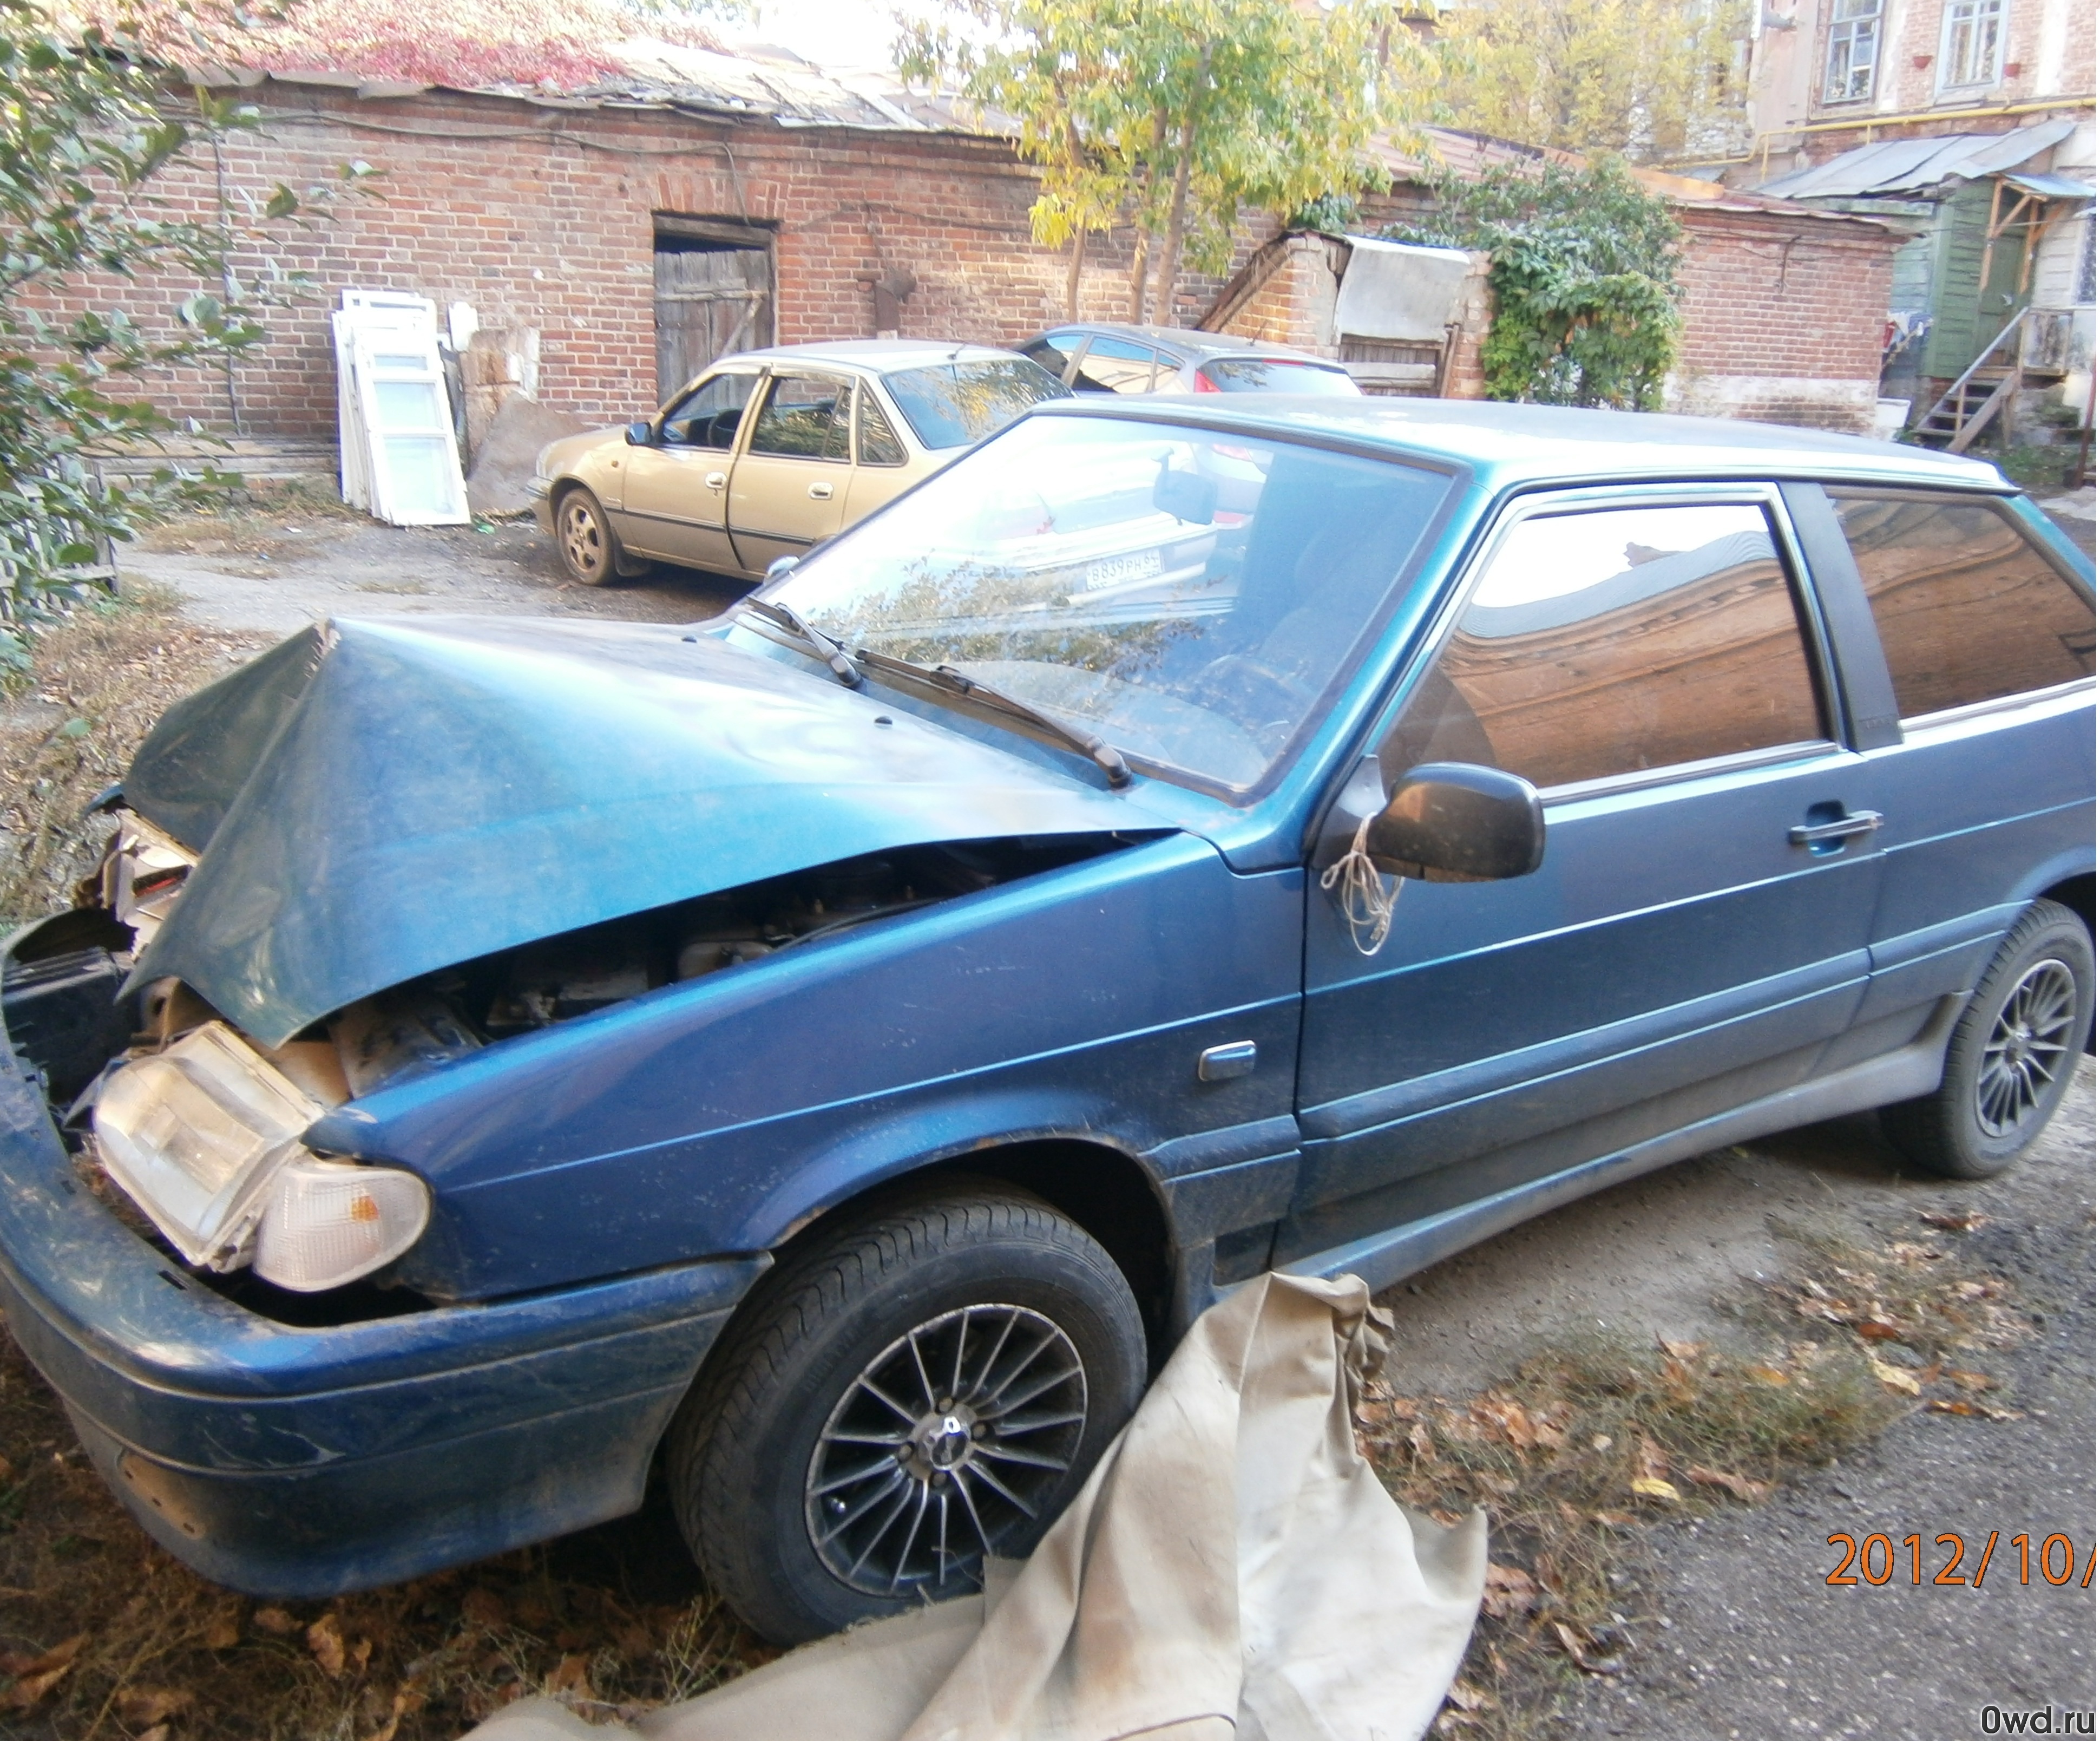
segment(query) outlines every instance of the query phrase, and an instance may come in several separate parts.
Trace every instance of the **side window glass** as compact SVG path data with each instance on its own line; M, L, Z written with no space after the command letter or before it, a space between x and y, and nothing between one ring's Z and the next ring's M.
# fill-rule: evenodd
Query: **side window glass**
M1833 488L1830 493L1861 576L1888 663L1901 715L1908 718L2043 688L2094 674L2095 619L2093 605L2027 538L2011 518L1992 503Z
M1380 757L1389 782L1424 761L1452 760L1496 766L1546 788L1825 738L1826 733L1797 604L1763 510L1750 504L1625 508L1531 517L1517 522L1502 540L1436 665L1417 686Z
M695 388L667 415L662 423L662 440L668 445L704 448L726 451L734 448L739 423L758 378L753 374L737 373L715 376Z
M896 466L906 464L908 457L901 440L871 389L863 384L858 395L857 417L858 421L858 456L860 465L876 466Z
M1120 393L1145 393L1152 390L1157 355L1153 348L1111 338L1096 337L1088 348L1079 376L1072 384L1079 390L1107 391Z
M1023 348L1022 353L1061 381L1082 342L1082 335L1073 334L1052 334L1033 342Z
M747 451L750 453L842 461L847 457L850 388L845 382L818 378L779 377L773 380L767 400L759 413Z

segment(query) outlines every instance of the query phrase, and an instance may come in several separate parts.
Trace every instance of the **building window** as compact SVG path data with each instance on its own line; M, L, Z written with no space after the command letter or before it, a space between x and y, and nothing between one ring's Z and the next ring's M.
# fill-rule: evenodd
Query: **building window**
M1949 0L1946 8L1942 58L1942 85L1946 87L1988 85L1998 81L2002 46L2004 0Z
M1828 49L1824 101L1840 102L1869 98L1873 93L1882 25L1882 0L1835 0Z

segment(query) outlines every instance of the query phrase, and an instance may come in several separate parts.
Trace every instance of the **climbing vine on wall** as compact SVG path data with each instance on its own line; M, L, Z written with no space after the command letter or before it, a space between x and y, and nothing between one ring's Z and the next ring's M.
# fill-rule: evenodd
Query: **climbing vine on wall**
M1498 312L1481 355L1490 398L1561 404L1652 410L1659 404L1663 379L1674 360L1679 331L1678 246L1681 232L1665 201L1645 193L1618 158L1604 157L1583 170L1524 164L1500 167L1471 182L1448 176L1437 185L1435 209L1412 223L1392 226L1385 233L1398 240L1481 250L1489 254Z

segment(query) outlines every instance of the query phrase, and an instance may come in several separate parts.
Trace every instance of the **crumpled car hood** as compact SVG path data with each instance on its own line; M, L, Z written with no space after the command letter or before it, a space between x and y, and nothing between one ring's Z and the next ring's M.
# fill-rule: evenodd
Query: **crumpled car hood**
M666 625L422 617L317 625L171 709L141 749L122 787L135 810L203 855L180 901L139 961L133 983L177 976L267 1047L360 998L439 968L617 917L853 856L939 841L1172 826L1142 807L1138 791L1110 793L796 669Z

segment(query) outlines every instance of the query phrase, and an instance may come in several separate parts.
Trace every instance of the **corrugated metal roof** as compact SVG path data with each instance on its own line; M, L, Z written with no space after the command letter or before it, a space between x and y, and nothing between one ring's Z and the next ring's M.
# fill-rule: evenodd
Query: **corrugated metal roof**
M2016 168L2071 135L2076 124L2058 118L2001 134L1944 135L1933 138L1895 139L1863 145L1825 162L1767 182L1758 191L1767 195L1789 198L1893 197L1928 192L1950 179L1968 179Z
M2094 197L2095 190L2093 183L2058 175L2014 174L2004 178L2013 186L2044 198L2090 200Z

